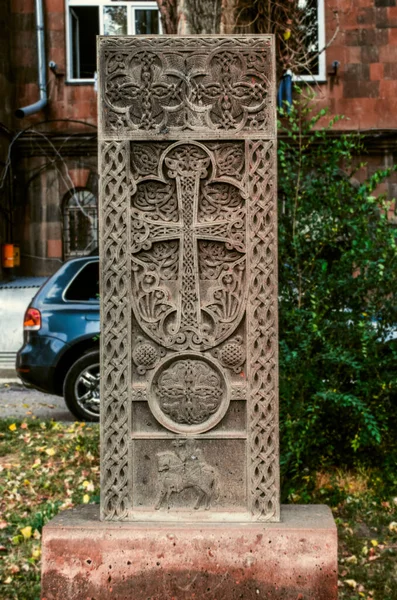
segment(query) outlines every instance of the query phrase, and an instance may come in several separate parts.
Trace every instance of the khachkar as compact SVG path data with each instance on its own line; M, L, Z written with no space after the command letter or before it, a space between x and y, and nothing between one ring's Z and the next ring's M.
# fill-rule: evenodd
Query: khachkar
M99 39L99 120L101 223L102 486L101 513L104 520L279 521L277 330L276 181L274 49L271 36L157 37L107 37Z

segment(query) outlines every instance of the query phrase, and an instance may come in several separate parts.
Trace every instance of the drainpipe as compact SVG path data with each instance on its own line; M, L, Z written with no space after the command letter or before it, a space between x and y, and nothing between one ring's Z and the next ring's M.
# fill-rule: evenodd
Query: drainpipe
M44 108L47 104L47 89L46 73L45 50L44 18L43 7L43 0L36 0L36 23L37 41L38 63L38 83L40 98L37 102L21 108L18 108L15 112L16 117L21 118L35 113Z

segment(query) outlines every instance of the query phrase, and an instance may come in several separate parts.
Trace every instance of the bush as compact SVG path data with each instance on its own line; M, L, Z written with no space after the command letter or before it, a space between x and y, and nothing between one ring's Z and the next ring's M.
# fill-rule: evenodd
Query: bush
M397 232L387 217L388 203L384 195L374 195L377 187L390 174L390 170L379 171L362 183L351 183L359 167L357 157L365 152L359 136L350 134L332 135L332 127L339 118L333 118L327 127L319 128L319 121L327 111L313 115L309 105L292 105L290 112L281 111L279 151L279 242L280 418L282 453L282 471L289 481L305 468L311 469L330 464L352 466L363 461L369 462L387 458L392 465L391 455L396 452L396 424L397 348L387 341L390 331L397 326L396 311L397 267Z

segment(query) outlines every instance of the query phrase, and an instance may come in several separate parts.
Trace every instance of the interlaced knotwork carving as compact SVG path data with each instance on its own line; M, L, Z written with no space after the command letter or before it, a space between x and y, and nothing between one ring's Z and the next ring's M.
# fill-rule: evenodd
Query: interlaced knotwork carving
M103 361L101 377L101 408L103 435L101 450L102 457L101 508L103 519L126 519L130 506L130 500L128 492L128 432L127 409L129 378L129 314L129 263L127 250L128 244L128 211L126 207L130 189L128 162L129 157L128 144L123 142L105 142L101 144L102 200L102 269L101 292L103 297L102 302L104 307L101 326L101 338Z
M222 177L231 177L237 180L241 180L244 174L245 158L245 148L244 143L239 142L229 143L225 142L215 143L213 142L206 145L212 150L214 154L217 172L217 176Z
M150 144L146 143L142 144L136 142L131 145L131 163L132 173L135 179L151 175L158 176L158 167L161 154L166 147L166 144L162 144L158 142L154 144Z
M244 301L246 225L244 188L236 182L213 179L214 157L204 145L195 143L182 143L173 145L163 152L158 167L159 177L138 177L135 192L132 196L132 268L135 292L133 298L135 315L143 330L159 343L175 350L195 349L212 346L222 341L236 328L243 315ZM213 281L206 291L207 302L201 302L201 279ZM172 188L174 191L169 202L164 199Z
M201 280L217 280L223 271L228 271L236 263L244 262L244 255L235 250L229 250L226 246L226 244L213 241L208 241L200 240L198 245L199 251L199 275Z
M156 220L160 219L164 221L174 222L178 221L178 211L177 196L175 192L175 187L172 182L163 183L158 181L151 180L140 184L136 193L133 197L133 204L134 208L144 211L150 215L151 219Z
M276 210L274 189L275 183L273 167L275 163L274 141L248 141L248 158L250 166L250 194L251 202L249 206L250 258L249 292L250 302L248 313L248 379L250 387L250 396L248 404L248 414L250 465L250 502L252 514L259 519L270 520L279 519L278 443L278 413L277 394L278 390L277 367L277 286L276 221Z
M160 41L158 37L141 39L138 45L131 38L102 39L100 49L105 65L105 70L102 87L106 107L103 117L103 126L107 132L121 134L123 129L132 136L147 137L173 133L193 132L200 135L216 131L227 136L244 132L249 135L259 131L273 132L272 110L274 105L273 96L268 94L273 82L270 58L271 46L270 37L236 37L233 41L222 38L202 38L192 43L192 39Z

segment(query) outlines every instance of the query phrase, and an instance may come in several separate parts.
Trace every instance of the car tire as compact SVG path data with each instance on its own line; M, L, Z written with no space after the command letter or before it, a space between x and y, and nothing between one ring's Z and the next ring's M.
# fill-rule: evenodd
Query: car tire
M99 422L99 351L91 351L78 359L70 368L65 378L64 385L64 397L66 405L75 417L82 421Z

